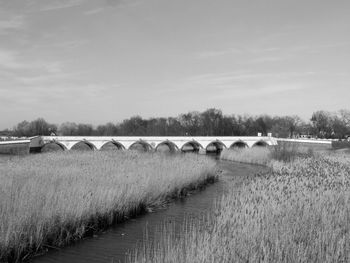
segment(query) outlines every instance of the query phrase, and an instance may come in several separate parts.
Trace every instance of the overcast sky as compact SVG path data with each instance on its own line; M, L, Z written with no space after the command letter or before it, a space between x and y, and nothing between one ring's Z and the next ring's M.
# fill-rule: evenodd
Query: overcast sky
M279 115L296 114L308 120L313 112L320 109L332 111L350 107L350 1L346 0L248 0L25 0L0 0L0 129L11 128L18 122L43 117L48 121L57 124L67 121L101 124L109 121L116 122L134 115L145 117L173 116L193 110L201 111L213 107L222 109L225 114L264 114Z

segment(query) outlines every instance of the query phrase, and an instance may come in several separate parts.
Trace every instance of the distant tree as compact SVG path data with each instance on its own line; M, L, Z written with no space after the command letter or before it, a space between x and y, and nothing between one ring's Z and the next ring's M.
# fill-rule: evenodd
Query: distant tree
M56 133L57 131L57 126L53 124L46 122L43 118L39 118L35 120L30 122L26 121L23 121L17 124L18 125L14 128L14 132L15 136L22 137L29 137L39 135L49 135L52 133Z
M203 121L201 118L201 114L198 112L192 111L194 112L189 112L185 114L180 115L179 117L179 121L186 135L187 134L192 136L196 136L201 134L202 127L203 123Z
M332 132L333 130L332 138L343 139L348 133L348 129L346 124L341 118L336 115L331 119Z
M270 116L266 115L262 115L256 118L255 123L256 129L264 135L265 135L266 137L267 133L271 132L271 130L273 126L273 120Z
M331 119L332 119L331 114L330 112L324 111L317 111L312 114L311 121L314 129L317 136L321 138L327 138L331 136L332 132Z
M292 138L303 132L301 127L304 124L302 120L299 116L294 115L292 116L273 117L273 126L271 130L274 136L284 138Z
M233 116L231 117L233 122L233 130L232 134L235 136L243 136L248 134L247 129L247 125L246 120L247 116L243 116L239 115L237 116Z
M120 130L123 135L130 136L142 136L146 135L146 128L147 122L144 120L139 116L135 116L123 121L120 125Z
M257 125L256 118L251 116L247 116L247 115L243 117L243 123L245 127L244 132L245 135L248 136L255 136L260 132L262 132L261 129L260 125Z
M166 136L167 134L168 127L167 126L167 119L165 118L157 118L157 123L156 121L157 129L159 136Z
M95 135L100 136L117 136L118 134L118 130L117 126L112 123L108 122L110 123L104 124L106 125L101 125L97 126L96 130L94 132Z
M234 136L236 131L236 119L234 115L230 116L223 116L221 126L222 132L223 133L219 135L226 136Z
M167 136L256 136L259 132L265 135L272 131L273 136L282 137L294 137L300 134L315 135L322 138L343 138L347 135L350 135L350 110L341 110L336 113L324 111L317 111L313 113L310 122L305 123L300 117L295 115L289 116L282 116L272 117L268 115L253 116L249 115L224 115L221 110L215 108L211 108L201 112L194 111L182 114L177 117L143 119L141 116L134 116L121 122L116 124L108 123L104 125L100 125L95 128L90 124L77 124L73 122L66 122L61 124L58 129L56 125L46 122L42 117L30 122L24 121L17 124L11 132L11 135L22 137L26 137L38 135L49 135L53 133L60 135L75 136L89 136L91 135L102 136Z
M65 122L60 125L58 130L58 134L62 136L75 136L77 135L78 125L76 123L72 122Z
M167 120L167 136L184 136L186 135L184 130L180 122L177 118L172 117L168 117Z
M27 121L25 120L17 124L14 128L14 135L18 137L32 136L29 134L31 133L30 128L30 123Z
M214 108L211 108L201 113L201 117L203 125L203 134L202 135L212 136L221 134L222 122L223 116L222 111Z
M342 122L345 126L346 127L346 131L347 135L350 135L350 110L347 110L343 109L339 111L340 117Z
M284 117L286 125L289 131L289 137L292 138L297 134L300 129L299 130L301 123L302 125L302 120L299 116L295 115L291 116L288 116Z
M290 135L290 131L285 117L275 117L273 120L273 124L271 128L271 132L273 135L273 136L281 138L288 138Z
M158 119L156 118L151 118L147 120L145 120L145 135L150 135L159 136L160 133L158 125Z
M81 136L89 136L93 135L94 130L92 125L90 124L78 124L77 126L76 135Z
M57 131L57 126L53 124L50 124L47 122L42 118L38 118L38 119L31 122L30 124L33 135L49 135L52 133L56 133Z

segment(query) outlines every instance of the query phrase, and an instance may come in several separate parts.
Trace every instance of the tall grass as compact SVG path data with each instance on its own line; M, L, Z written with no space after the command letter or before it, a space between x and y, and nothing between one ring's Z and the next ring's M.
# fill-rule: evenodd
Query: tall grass
M233 149L225 149L221 152L220 159L232 161L262 165L268 165L271 160L270 156L271 150L266 147L255 147L255 148Z
M201 156L191 155L164 156L159 154L143 154L135 152L69 152L67 153L55 153L7 159L1 162L0 171L0 261L14 262L27 257L47 246L61 246L107 226L134 213L141 212L149 207L163 205L170 198L182 195L186 189L199 187L215 177L213 168L215 164L213 160Z
M221 154L220 158L226 160L255 164L268 166L272 166L276 162L289 162L293 161L298 158L308 157L312 157L316 154L312 148L298 144L291 143L285 142L279 142L277 146L263 147L258 147L239 149L225 149Z
M217 202L216 211L200 221L188 222L183 229L184 233L181 237L176 237L171 227L163 230L163 235L151 244L139 249L129 258L129 262L199 262L203 263L208 262L350 262L350 163L339 157L316 156L311 158L300 158L279 167L274 167L273 171L256 177L251 181L247 181L240 190L234 189Z

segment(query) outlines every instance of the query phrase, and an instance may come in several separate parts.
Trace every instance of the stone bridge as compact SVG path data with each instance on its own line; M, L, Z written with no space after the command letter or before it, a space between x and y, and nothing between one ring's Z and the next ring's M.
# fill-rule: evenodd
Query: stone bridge
M191 151L196 152L201 151L205 152L216 151L220 151L225 148L245 148L257 146L266 146L277 145L277 140L272 137L263 137L259 136L255 137L238 137L234 136L214 137L188 137L176 136L172 137L166 136L160 136L156 137L150 136L135 136L131 137L123 136L104 136L100 137L86 136L37 136L32 138L31 139L30 146L31 152L35 151L66 150L82 149L89 150L116 150L139 149L147 151L169 150L172 151Z

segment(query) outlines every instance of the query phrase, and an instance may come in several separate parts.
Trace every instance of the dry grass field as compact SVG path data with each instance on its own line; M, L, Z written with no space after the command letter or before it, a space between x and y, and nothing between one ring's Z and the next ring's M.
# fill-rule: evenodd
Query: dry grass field
M25 258L47 247L58 247L102 229L111 224L124 219L134 213L145 211L150 207L160 206L165 204L171 198L183 195L187 189L194 189L215 178L214 168L215 162L208 158L192 154L168 156L157 154L146 154L130 151L122 152L76 152L52 153L19 157L3 158L0 167L0 261L14 262Z
M187 223L183 230L181 237L176 237L172 227L164 227L162 234L156 241L135 251L133 255L129 257L129 262L199 262L203 263L208 262L350 262L350 155L333 153L333 155L319 154L320 155L298 157L289 162L277 161L273 163L271 171L257 176L252 180L247 180L240 189L235 189L217 200L216 211L199 221L191 221ZM263 150L256 148L258 152L250 159L257 163L259 153L263 157L260 163L266 163L266 155L261 154Z

